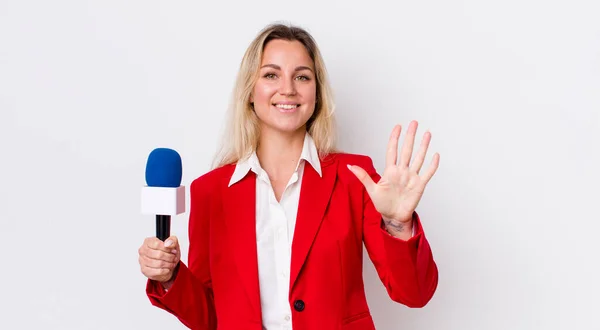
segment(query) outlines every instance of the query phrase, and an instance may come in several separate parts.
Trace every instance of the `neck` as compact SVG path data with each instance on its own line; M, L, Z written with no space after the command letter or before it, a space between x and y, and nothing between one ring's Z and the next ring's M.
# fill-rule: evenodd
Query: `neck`
M266 128L262 129L257 150L256 152L262 167L271 177L289 176L293 172L297 165L302 151L306 131L306 127L302 127L298 130L291 133L284 133Z

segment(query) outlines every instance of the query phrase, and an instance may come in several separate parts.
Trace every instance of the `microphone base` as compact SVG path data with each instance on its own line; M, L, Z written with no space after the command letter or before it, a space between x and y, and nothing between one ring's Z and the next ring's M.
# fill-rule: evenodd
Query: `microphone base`
M160 239L161 241L165 241L169 236L170 238L170 230L171 216L169 215L156 215L156 237Z

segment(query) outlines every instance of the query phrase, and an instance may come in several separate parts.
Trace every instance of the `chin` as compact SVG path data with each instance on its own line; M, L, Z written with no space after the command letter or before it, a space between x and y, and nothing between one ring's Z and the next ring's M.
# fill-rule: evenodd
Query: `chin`
M306 124L306 122L296 122L294 123L266 123L266 125L269 129L283 133L288 134L296 132L300 130L305 130Z

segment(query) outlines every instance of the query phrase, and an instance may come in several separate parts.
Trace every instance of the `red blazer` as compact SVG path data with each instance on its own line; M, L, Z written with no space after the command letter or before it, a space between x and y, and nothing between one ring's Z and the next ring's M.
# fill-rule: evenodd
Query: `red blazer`
M407 241L394 238L384 230L381 215L377 212L363 186L347 168L347 164L359 165L369 173L376 183L379 179L371 159L365 156L345 154L333 154L321 160L322 177L307 163L304 171L292 251L289 300L294 330L364 330L375 329L366 300L363 281L363 242L383 284L392 300L413 307L422 307L431 299L437 287L438 271L418 217L414 213L415 236ZM189 267L181 262L176 281L167 293L158 282L148 280L147 294L152 304L170 312L191 329L262 330L255 225L255 174L251 171L238 183L227 187L236 165L227 165L201 176L191 184L191 203L189 225Z

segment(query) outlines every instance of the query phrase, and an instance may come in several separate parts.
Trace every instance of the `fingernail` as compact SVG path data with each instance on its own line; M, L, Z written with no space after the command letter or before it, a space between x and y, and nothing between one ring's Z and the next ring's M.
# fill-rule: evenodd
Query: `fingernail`
M348 164L347 165L348 169L351 170L352 170L352 165Z
M173 249L172 252L173 254L177 254L177 250L175 249Z
M166 247L168 247L172 245L174 243L170 240L167 240L164 245Z

